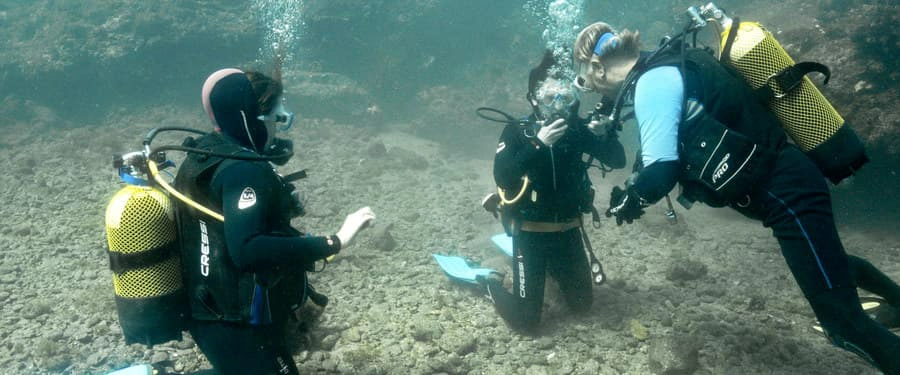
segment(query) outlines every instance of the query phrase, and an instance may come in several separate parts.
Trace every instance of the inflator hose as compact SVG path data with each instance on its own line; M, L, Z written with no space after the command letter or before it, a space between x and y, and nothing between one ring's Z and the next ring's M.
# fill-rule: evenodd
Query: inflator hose
M160 175L156 163L149 159L147 162L148 168L155 181L168 192L181 201L210 216L224 223L224 216L210 209L203 206L180 193L169 185Z
M498 187L498 193L502 203L505 204L513 204L519 201L522 197L527 189L530 182L528 176L524 176L523 180L523 184L521 189L515 197L511 199L506 198L503 190Z

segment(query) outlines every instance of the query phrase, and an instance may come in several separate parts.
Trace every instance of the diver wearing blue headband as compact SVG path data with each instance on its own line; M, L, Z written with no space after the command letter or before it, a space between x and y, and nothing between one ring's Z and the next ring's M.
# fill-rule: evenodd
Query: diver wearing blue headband
M578 89L585 92L592 91L606 95L618 90L613 83L621 80L630 70L630 64L636 62L640 53L637 33L625 30L618 34L609 24L599 23L587 28L588 32L583 31L579 34L573 58L578 72L572 84Z

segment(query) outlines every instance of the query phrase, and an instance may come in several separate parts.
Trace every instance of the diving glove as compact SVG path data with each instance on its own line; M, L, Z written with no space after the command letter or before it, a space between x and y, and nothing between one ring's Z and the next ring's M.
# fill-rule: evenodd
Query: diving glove
M280 166L286 164L293 155L293 143L291 140L280 138L274 138L269 146L265 148L264 155L267 156L282 156L271 160L272 163Z
M494 192L494 193L489 194L482 199L481 205L485 210L493 215L495 219L499 218L500 204L501 200L498 193Z
M612 190L610 196L610 206L604 215L607 217L615 216L617 225L621 226L623 222L631 223L636 219L640 218L644 213L643 208L647 207L648 203L638 196L632 186L625 189L615 186Z
M306 195L301 191L294 189L291 190L289 201L289 211L291 218L294 218L304 216L306 213L305 209L307 200Z

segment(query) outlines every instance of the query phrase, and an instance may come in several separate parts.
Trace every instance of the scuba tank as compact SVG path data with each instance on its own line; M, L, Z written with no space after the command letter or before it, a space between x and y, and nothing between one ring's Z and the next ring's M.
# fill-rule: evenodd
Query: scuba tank
M127 344L139 343L149 346L173 340L180 340L187 321L187 298L182 279L174 206L166 193L135 175L145 168L147 161L142 153L137 152L115 158L114 163L126 185L113 196L106 209L106 227L110 265L112 271L116 305L120 324Z
M116 305L120 324L127 344L138 343L150 346L173 340L180 340L190 318L190 303L184 281L178 227L176 220L175 200L198 210L219 221L225 221L221 214L201 205L173 189L162 177L159 171L176 165L166 158L165 151L170 150L244 160L287 160L293 153L289 149L277 155L256 156L224 155L205 150L182 146L162 146L151 149L151 144L156 135L165 131L178 131L201 134L205 132L183 127L163 127L150 130L143 141L143 150L114 157L113 165L126 186L113 196L106 209L106 227L110 267L112 271ZM313 302L327 304L327 298L307 287ZM306 175L304 171L287 176L293 181Z
M853 174L868 161L863 144L855 133L805 74L816 71L826 75L823 83L827 84L830 74L828 68L818 63L808 62L795 63L771 33L758 23L733 20L711 2L704 6L688 8L688 13L697 27L705 26L707 21L713 21L721 27L720 40L721 62L738 72L781 122L783 128L798 147L813 160L823 174L836 184Z

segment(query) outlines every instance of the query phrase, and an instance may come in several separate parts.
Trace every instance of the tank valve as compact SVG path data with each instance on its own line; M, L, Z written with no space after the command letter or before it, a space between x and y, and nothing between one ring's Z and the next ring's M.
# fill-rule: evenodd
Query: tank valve
M695 6L691 6L686 11L688 15L691 19L692 23L691 29L697 29L705 27L707 24L706 20L701 15L701 9Z
M728 28L733 20L726 15L724 11L715 5L715 4L711 2L701 7L698 10L699 14L703 19L708 20L713 20L724 28Z

